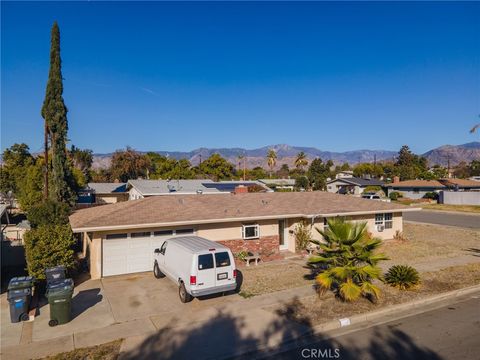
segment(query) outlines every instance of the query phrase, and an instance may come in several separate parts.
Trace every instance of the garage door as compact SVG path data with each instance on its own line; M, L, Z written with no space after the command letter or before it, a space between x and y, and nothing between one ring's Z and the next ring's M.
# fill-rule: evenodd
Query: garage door
M160 247L165 238L157 237L152 237L148 234L140 234L133 236L134 234L125 235L124 237L118 236L114 236L103 239L103 263L103 267L102 276L109 276L147 271L151 271L153 266L153 252L155 248Z

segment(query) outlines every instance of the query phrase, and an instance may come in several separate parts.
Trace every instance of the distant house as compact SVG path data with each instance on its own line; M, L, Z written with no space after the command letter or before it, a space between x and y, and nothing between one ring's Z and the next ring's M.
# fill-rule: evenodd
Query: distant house
M327 182L327 191L332 193L345 194L357 195L361 195L367 187L372 186L378 186L382 187L386 184L382 181L377 179L371 178L360 178L351 176L353 177L343 177L334 179Z
M353 171L346 170L348 171L341 171L336 174L336 179L347 178L354 178Z
M247 192L249 187L257 186L260 191L272 191L261 183L254 181L221 181L217 182L207 179L201 179L199 180L129 180L127 184L128 200L136 200L153 196L178 195L207 194L221 194L234 192L237 187L245 187L245 192Z
M78 192L77 204L82 205L93 205L117 203L118 202L125 201L128 199L128 195L126 187L127 183L95 183L91 182L93 183L88 183L86 187Z
M289 191L287 190L293 191L295 184L295 179L259 179L258 181L267 186L275 191Z
M473 191L477 190L480 191L480 182L466 179L456 179L452 178L435 180L413 180L399 181L397 177L394 182L386 185L388 195L392 192L400 192L404 197L412 199L419 199L424 197L427 192L454 191Z

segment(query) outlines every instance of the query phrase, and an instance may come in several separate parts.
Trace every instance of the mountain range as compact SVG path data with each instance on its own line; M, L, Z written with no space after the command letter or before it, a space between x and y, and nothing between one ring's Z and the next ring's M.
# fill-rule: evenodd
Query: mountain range
M218 153L232 163L238 165L240 161L239 156L245 156L246 160L246 166L249 168L260 166L266 167L266 157L269 150L274 149L277 155L277 169L283 164L293 167L296 156L300 152L304 152L310 161L318 157L325 161L331 160L336 164L341 164L347 162L350 164L387 160L393 160L398 153L396 151L378 150L359 150L343 152L335 152L323 151L313 147L309 147L293 146L285 144L277 144L254 149L232 148L201 148L186 152L154 151L159 154L177 159L187 158L194 166L214 153ZM431 150L421 155L427 158L430 165L438 164L444 166L448 165L453 166L463 161L469 162L475 159L480 159L480 142L472 142L460 145L445 145ZM109 166L112 157L112 153L107 154L94 154L93 168L105 168Z

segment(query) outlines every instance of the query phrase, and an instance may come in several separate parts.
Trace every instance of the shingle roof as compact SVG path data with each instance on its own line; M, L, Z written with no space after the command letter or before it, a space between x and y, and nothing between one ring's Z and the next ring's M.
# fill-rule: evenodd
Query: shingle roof
M436 180L405 180L407 181L403 181L391 183L386 185L388 187L412 187L433 188L446 188L443 184Z
M137 200L79 210L70 216L70 222L74 231L82 231L103 230L167 225L172 224L232 221L237 220L294 217L302 217L344 214L404 211L412 208L406 206L336 194L325 192L318 191L314 192L268 193L222 194L214 196L200 195L155 196Z
M386 182L376 179L370 179L354 177L346 177L344 178L340 178L334 179L328 182L329 183L337 181L341 181L345 182L364 187L369 186L384 186Z
M452 178L450 179L441 179L440 181L447 186L454 186L458 185L460 187L469 187L480 188L480 181L471 180L469 179L458 179Z
M95 183L91 182L87 184L87 188L94 190L96 194L117 193L126 192L126 183Z

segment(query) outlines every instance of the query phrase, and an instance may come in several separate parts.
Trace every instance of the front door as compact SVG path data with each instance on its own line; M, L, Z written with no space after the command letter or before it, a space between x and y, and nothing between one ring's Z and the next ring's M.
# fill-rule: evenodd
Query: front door
M282 250L288 250L288 236L286 233L286 220L284 219L280 220L279 221L278 227L279 235L279 249Z

